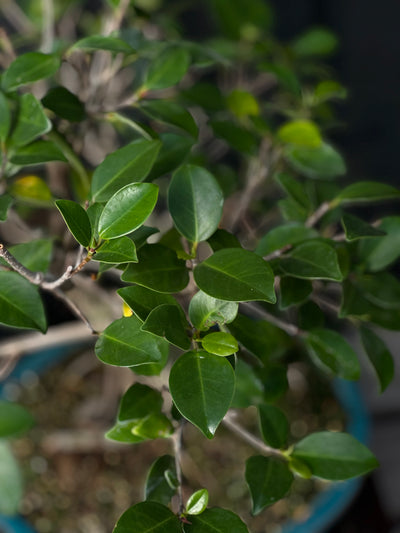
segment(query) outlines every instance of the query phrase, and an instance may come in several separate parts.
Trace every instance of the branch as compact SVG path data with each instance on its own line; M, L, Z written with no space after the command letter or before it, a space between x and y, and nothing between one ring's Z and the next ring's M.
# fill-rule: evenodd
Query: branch
M45 53L49 53L53 50L54 36L54 7L53 0L42 0L42 16L43 20L42 35L41 51Z
M183 427L184 422L180 421L178 427L172 437L174 447L175 465L178 484L177 493L178 491L178 500L179 504L178 513L180 515L184 512L184 508L182 488L182 471L180 462L181 462L182 449Z
M240 305L251 311L250 312L254 315L267 321L276 326L280 329L284 331L291 336L303 336L307 333L294 324L289 323L269 313L263 309L252 302L245 302Z
M326 213L331 209L331 203L327 201L321 204L314 213L310 215L310 217L306 220L305 225L306 227L310 228L316 225L316 224L323 216Z

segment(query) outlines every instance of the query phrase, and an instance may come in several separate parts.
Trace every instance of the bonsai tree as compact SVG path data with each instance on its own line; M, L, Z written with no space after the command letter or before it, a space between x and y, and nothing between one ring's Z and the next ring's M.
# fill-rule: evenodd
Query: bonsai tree
M95 355L103 364L125 367L133 383L123 394L114 425L105 437L129 445L155 438L171 439L171 452L150 465L142 502L134 504L118 520L113 531L248 532L247 526L234 511L208 505L207 486L195 491L188 499L183 496L184 475L180 461L187 425L194 425L205 440L217 438L221 423L256 448L243 466L255 514L287 495L295 476L342 480L368 473L378 462L365 446L345 432L318 431L296 441L290 433L286 415L277 404L286 390L288 367L299 360L314 368L320 379L358 380L360 373L359 357L342 332L350 326L358 332L383 392L393 377L393 360L375 326L396 330L400 323L400 284L389 268L400 256L397 240L400 218L379 212L382 199L391 210L400 194L396 188L380 182L352 182L346 179L346 163L328 138L338 127L334 104L347 93L321 61L336 49L336 38L328 31L314 28L287 45L277 42L271 34L271 11L263 0L239 1L210 0L201 12L214 28L203 42L188 39L179 2L159 7L160 2L109 0L93 15L77 2L43 2L43 14L30 1L25 4L32 21L3 10L9 25L1 32L0 139L1 146L0 249L0 323L11 327L47 331L44 295L51 292L96 336ZM84 299L89 301L103 282L114 289L103 306L119 303L120 315L102 330L85 315L80 304L69 297L68 288L79 276L86 280ZM8 438L32 423L29 415L17 404L1 402L0 435ZM253 434L237 413L253 405L261 428ZM13 33L13 27L24 22L29 30L24 36ZM151 385L136 381L134 375L151 376ZM377 202L376 210L361 208Z

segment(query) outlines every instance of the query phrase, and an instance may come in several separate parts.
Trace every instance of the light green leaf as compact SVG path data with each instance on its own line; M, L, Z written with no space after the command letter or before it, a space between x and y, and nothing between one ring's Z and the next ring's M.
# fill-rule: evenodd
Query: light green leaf
M344 229L347 241L352 241L364 238L371 237L380 237L387 234L386 233L370 225L358 217L345 213L342 218L341 222Z
M297 223L287 223L272 229L264 236L261 239L256 249L256 253L259 255L264 256L281 249L289 245L292 245L317 237L318 233L312 228L305 227L304 225Z
M287 418L281 410L273 405L264 404L257 407L259 416L261 433L264 440L267 444L274 448L284 448L286 445L289 432L289 424Z
M54 54L46 54L38 52L28 52L16 58L4 73L2 79L2 86L5 91L12 91L23 85L29 84L38 80L52 76L58 69L60 64L60 58Z
M79 244L86 248L89 246L92 238L92 227L88 216L84 208L74 201L68 200L57 200L55 203L63 218L68 228Z
M19 328L36 329L45 334L47 326L45 314L42 301L37 288L24 278L14 272L0 271L0 323Z
M284 497L290 488L294 478L285 462L270 457L260 456L252 456L246 462L246 470L245 477L250 489L253 503L252 513L255 515L260 513L265 507L271 505Z
M290 165L293 169L307 177L315 179L328 180L345 174L346 170L345 162L340 154L331 146L323 142L319 147L315 148L302 147L298 146L288 146L285 150L285 155Z
M0 196L0 221L4 221L7 219L8 211L11 206L13 202L13 200L12 196L6 193Z
M135 51L128 43L121 39L113 36L93 35L90 36L86 37L79 40L71 47L68 49L67 54L69 54L76 50L82 50L89 51L102 50L109 51L115 53L133 54Z
M125 302L132 310L139 319L144 322L152 310L162 305L178 305L173 296L154 291L138 285L118 289L117 292Z
M150 100L140 102L140 109L152 118L164 123L177 127L190 134L193 138L197 138L198 134L198 128L191 114L184 108L175 102L164 100Z
M45 114L41 103L30 93L26 93L21 96L16 125L11 135L11 139L10 140L13 147L19 147L24 146L51 130L52 124Z
M212 326L216 324L220 326L233 321L236 317L238 310L238 304L235 302L230 302L214 298L210 296L202 291L198 291L193 297L189 305L189 317L191 322L196 329L206 331Z
M143 224L153 210L157 201L158 193L158 187L150 183L133 183L124 187L115 193L106 204L100 217L98 229L100 237L104 239L113 239L127 234L133 231Z
M134 316L124 317L113 322L101 333L95 347L95 353L100 360L107 364L118 366L129 367L157 362L161 360L165 352L168 352L168 343L163 339L141 330L142 322Z
M7 97L0 91L0 142L5 142L8 136L10 130L11 122L11 115L10 106Z
M215 354L221 356L228 356L233 354L238 351L238 344L235 338L231 334L223 332L214 332L207 335L201 339L203 349L210 353Z
M378 239L363 239L360 243L360 254L365 266L367 270L374 272L384 269L400 257L400 217L396 216L390 216L382 219L379 229L387 234Z
M230 301L253 301L260 300L275 303L276 299L274 291L274 275L269 265L262 259L252 252L237 248L219 250L194 269L194 278L200 289L215 298Z
M204 512L208 505L209 495L207 489L200 489L193 493L189 498L186 505L186 510L187 514L192 515L198 515Z
M130 264L121 277L122 280L144 286L158 292L171 293L178 292L185 288L189 281L189 277L185 262L177 257L175 252L159 244L144 245L138 252L139 264Z
M351 435L344 433L323 431L309 435L295 445L292 456L301 460L309 467L315 476L331 480L343 480L365 474L378 466L378 462L374 456L364 445L359 442Z
M363 325L360 329L361 338L364 349L375 371L379 381L380 389L380 394L384 391L392 381L394 376L394 362L391 354L383 340L370 329L364 326Z
M176 491L176 487L171 487L166 478L166 473L168 472L176 478L175 461L171 455L164 455L157 458L151 466L147 475L145 486L145 499L149 501L154 501L167 506Z
M234 371L227 359L202 351L198 352L192 351L181 355L171 368L169 382L171 394L175 405L182 415L200 429L207 438L212 438L217 428L230 406L234 391L235 381Z
M227 104L229 109L239 118L251 116L256 116L260 114L260 110L259 105L254 95L248 92L243 90L235 89L227 96Z
M190 55L187 49L183 47L171 47L173 46L167 48L157 56L150 65L145 82L145 88L149 90L162 89L173 86L179 82L186 73L190 65Z
M133 524L135 533L182 533L181 523L177 516L170 510L159 503L151 501L145 501L137 504L131 507L121 515L112 533L131 533Z
M197 516L190 516L190 520L184 524L184 533L248 533L249 532L246 526L239 517L239 516L230 511L214 507L216 508L206 509L204 512Z
M143 325L142 330L164 338L172 344L184 350L189 349L191 342L188 335L189 325L182 310L175 301L174 305L164 304L157 307L151 311Z
M44 107L52 111L60 117L72 122L80 122L86 118L85 106L78 98L77 96L64 87L58 86L50 89L41 101Z
M99 202L104 202L110 199L111 196L123 187L129 184L143 181L151 170L160 149L161 143L156 140L150 140L141 139L131 143L128 145L109 154L95 170L93 175L91 187L91 192L93 200Z
M190 241L195 242L203 241L207 239L216 231L222 215L223 199L223 194L218 184L213 176L203 168L191 165L185 165L175 172L171 181L168 192L168 207L176 227L181 234Z
M18 165L33 165L45 163L51 161L61 161L66 162L67 160L62 152L57 145L50 141L39 140L28 145L20 148L12 152L10 159L11 163Z
M23 489L22 478L18 464L13 455L7 442L0 440L0 514L5 515L14 515L18 512L23 493Z
M99 249L93 257L93 260L112 264L131 263L131 262L135 263L138 261L136 253L136 248L134 242L128 237L124 236L104 243Z
M16 436L23 432L27 431L34 424L34 420L31 414L22 406L18 404L0 400L0 438L7 438Z
M380 182L368 181L359 181L344 188L332 201L332 205L336 206L340 204L345 204L378 201L388 199L395 199L400 197L400 191L394 187Z
M292 144L298 146L302 146L310 148L316 148L320 146L322 142L321 134L315 123L308 120L294 120L287 123L280 127L277 133L279 139L286 144Z
M326 329L315 329L310 331L305 340L311 355L315 361L330 369L336 375L345 379L352 380L357 380L360 375L360 365L356 354L353 349L344 339L340 334L335 331Z

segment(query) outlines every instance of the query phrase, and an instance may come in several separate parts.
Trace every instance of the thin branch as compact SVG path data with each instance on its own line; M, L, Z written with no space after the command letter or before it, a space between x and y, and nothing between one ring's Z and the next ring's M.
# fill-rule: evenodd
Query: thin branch
M41 51L44 53L49 53L52 51L54 42L54 7L53 0L42 0L42 16L43 20L42 35Z
M99 332L94 329L92 325L88 319L75 303L63 292L59 288L55 288L52 292L55 296L65 304L72 312L78 318L88 327L93 335L99 335Z
M178 502L179 507L178 510L178 514L181 515L184 511L184 506L182 488L182 475L181 462L182 448L183 430L183 426L184 422L180 421L178 427L172 437L174 448L175 465L178 484L177 492L178 492Z
M310 215L310 217L306 220L305 225L305 226L309 228L315 226L318 221L331 209L331 203L327 201L321 204L314 213Z
M240 304L243 307L247 309L254 315L267 321L276 326L280 329L284 331L291 336L303 336L307 334L297 326L281 319L269 313L260 307L256 304L252 302L245 302Z
M33 272L20 263L5 247L4 245L0 243L0 256L17 272L30 282L35 285L40 285L43 281L43 273L37 272Z

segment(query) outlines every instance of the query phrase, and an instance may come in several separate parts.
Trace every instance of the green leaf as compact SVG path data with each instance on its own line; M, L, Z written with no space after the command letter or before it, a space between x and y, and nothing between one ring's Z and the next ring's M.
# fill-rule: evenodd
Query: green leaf
M145 501L137 504L131 507L121 515L112 533L131 533L133 526L135 533L182 533L181 523L177 516L166 507L157 502L149 501Z
M77 96L64 87L60 86L50 89L41 101L44 107L52 111L60 117L72 122L80 122L86 118L85 106L78 98Z
M174 495L176 491L176 487L171 487L166 478L166 473L169 473L176 477L175 462L174 458L170 455L164 455L157 458L151 466L147 475L145 486L145 499L149 501L154 501L167 506Z
M133 425L131 429L132 434L140 437L146 439L169 438L173 434L174 430L171 422L165 415L161 413L151 414L141 420Z
M286 446L289 432L289 424L287 418L281 410L273 405L264 404L257 407L259 416L261 433L264 440L267 444L276 449L283 448Z
M124 317L113 322L101 333L95 347L95 353L100 360L107 364L118 366L128 367L157 362L161 360L165 352L168 352L168 343L163 339L141 330L142 322L134 316L129 317Z
M152 227L142 225L144 226L141 226L136 230L130 234L130 237L134 242L136 246L136 249L139 249L146 244L149 237L161 231L157 228Z
M163 293L153 291L139 285L135 285L118 289L117 292L120 296L132 310L139 319L144 322L152 310L162 305L178 305L175 299L168 294L161 294Z
M136 253L136 248L134 242L128 237L124 236L104 243L99 249L93 257L93 260L112 264L131 263L131 262L135 263L138 261Z
M11 122L11 115L10 106L7 97L0 91L0 142L5 142L8 136L10 130Z
M68 200L57 200L55 203L63 218L68 228L79 244L86 248L89 246L92 238L92 227L88 216L84 208L74 201Z
M203 168L191 165L185 165L175 172L171 181L168 192L168 207L176 227L181 234L190 241L195 242L203 241L207 239L216 231L222 215L223 199L223 194L218 184L213 176Z
M288 276L283 276L285 277L281 277L280 284L280 309L286 309L291 306L300 304L306 301L308 297L311 293L313 288L311 282L307 280L299 279Z
M275 180L288 195L294 201L302 207L308 210L311 208L311 202L308 196L303 184L299 180L294 178L289 174L281 172L274 176Z
M352 278L352 279L362 291L364 298L373 304L385 309L394 310L400 310L400 281L388 272L381 272L373 275L365 275Z
M10 158L10 162L16 165L33 165L40 164L51 161L61 161L66 162L67 160L61 150L52 141L46 141L40 140L28 145L20 148L13 152Z
M10 253L21 263L30 270L34 271L45 272L48 268L51 260L52 248L52 241L49 239L38 239L15 245L9 248Z
M266 235L262 237L256 249L256 253L259 255L264 256L281 249L287 246L296 244L317 237L318 233L312 228L308 228L301 224L291 222L293 223L284 224L270 230Z
M294 478L285 462L270 457L260 456L252 456L246 462L246 470L245 477L250 489L253 503L252 513L255 515L260 513L265 507L271 505L284 497L290 488Z
M34 175L28 175L17 179L9 188L9 192L21 202L23 202L29 205L44 207L53 207L53 198L50 189L44 180Z
M333 99L343 99L347 98L347 92L346 88L339 83L333 80L324 80L319 82L314 91L314 98L317 104Z
M26 93L21 96L16 125L11 135L11 142L13 147L20 147L28 144L50 130L52 126L50 121L45 114L41 104L31 93Z
M143 325L142 330L164 338L172 344L184 350L189 349L191 342L187 332L189 329L189 325L181 308L175 303L173 304L164 304L157 307L151 311Z
M162 396L160 392L146 385L136 383L129 387L121 399L118 414L118 421L125 421L134 419L138 420L144 418L151 413L156 413L160 412L163 404Z
M286 144L292 144L298 146L302 146L310 148L316 148L320 146L322 142L321 134L315 123L308 120L294 120L287 123L280 127L277 133L279 139Z
M184 523L184 533L248 533L249 532L246 526L238 516L232 512L221 508L211 508L206 510L198 516L190 516L189 523Z
M335 250L331 245L319 240L309 240L298 245L286 256L281 258L279 265L282 270L287 274L297 278L310 279L326 279L336 281L341 281L343 277L339 266L337 254Z
M30 429L34 423L34 420L32 416L23 406L13 403L0 400L0 438L7 438L16 436Z
M232 322L236 317L238 310L238 304L235 302L230 302L214 298L199 290L193 297L189 305L189 318L194 327L199 330L206 331L215 324L219 326Z
M158 193L158 187L150 183L133 183L124 187L115 193L106 204L99 220L99 225L98 229L100 237L104 239L114 239L130 233L142 225L149 216L153 210L157 201Z
M207 489L200 489L193 493L189 498L186 505L186 510L187 514L192 515L190 516L202 514L206 509L208 504L209 496Z
M7 442L0 440L0 515L13 515L17 514L23 494L23 489L22 478L18 464L13 455Z
M235 381L234 371L227 359L202 351L198 352L192 351L181 355L171 368L169 382L171 394L175 405L182 415L200 429L207 438L212 438L217 428L230 406L234 391Z
M183 47L171 47L173 46L167 48L156 57L154 61L150 64L145 82L145 88L149 90L162 89L173 86L179 82L186 73L190 65L190 55L187 49Z
M305 479L309 479L312 477L312 473L309 467L302 461L298 459L291 456L289 459L289 461L288 465L290 470L295 474L296 474Z
M60 60L58 56L54 54L46 54L38 52L28 52L16 58L4 73L2 77L2 86L5 91L11 91L16 89L21 86L52 76L58 69L60 64Z
M164 100L152 100L148 101L142 101L140 104L140 109L152 118L161 122L177 127L190 134L193 138L197 138L198 134L198 128L191 114L184 108L175 102Z
M336 206L340 204L345 204L378 201L388 199L400 198L400 191L394 187L383 183L371 181L359 181L344 188L332 201L332 205Z
M0 221L4 221L6 220L8 215L8 211L11 206L13 202L13 200L12 196L6 193L0 196Z
M364 349L375 371L379 381L380 389L380 394L384 391L392 381L394 376L394 362L391 354L386 345L379 336L378 336L370 329L364 326L363 325L360 329L361 338Z
M260 378L256 376L252 367L244 362L241 358L237 358L235 367L236 383L234 397L231 406L233 408L244 408L262 403L265 399L263 389L263 385Z
M219 250L194 269L194 279L201 290L215 298L230 301L255 301L260 300L275 303L276 299L274 291L274 275L269 265L262 259L252 252L237 248Z
M215 136L223 139L227 142L229 146L236 150L250 155L254 153L257 147L257 142L255 136L249 131L232 121L223 120L223 121L211 120L210 124L214 132Z
M241 245L236 236L229 232L223 229L217 229L216 231L207 241L210 246L214 252L226 248L241 248Z
M158 292L171 293L178 292L185 288L189 281L189 277L185 261L178 259L175 252L159 244L144 245L138 252L139 264L130 264L121 277L122 280L144 286Z
M364 238L371 237L380 237L387 234L386 233L370 225L358 217L345 213L342 218L341 222L344 229L347 241L352 241Z
M74 43L74 45L66 52L69 54L76 50L82 50L89 51L102 50L109 51L115 53L133 54L135 51L128 43L121 39L113 36L96 35L92 35L81 39Z
M177 135L173 133L164 133L159 135L162 145L159 154L148 176L147 180L152 181L158 177L166 174L174 170L185 162L186 157L188 156L194 143L193 139L187 136Z
M160 142L156 140L150 140L141 139L131 143L128 145L115 151L107 156L99 166L95 169L92 180L91 191L93 201L102 202L108 201L112 195L126 185L143 181L151 170L161 146Z
M228 356L233 354L238 351L238 344L235 338L231 334L223 332L214 332L207 335L201 339L203 349L210 353L215 354L221 356Z
M360 375L360 365L356 354L353 349L344 339L340 334L335 331L326 329L315 329L310 331L306 339L306 343L311 355L316 362L320 362L324 366L328 368L336 375L345 379L352 380L357 380Z
M18 273L5 271L0 273L0 323L19 328L36 329L45 334L47 327L45 314L42 301L37 288L24 278L22 278Z
M300 57L317 56L327 56L332 54L336 50L338 43L337 38L333 32L324 28L313 28L308 30L297 38L292 44L292 48L296 55Z
M311 470L315 476L331 480L343 480L365 474L378 466L378 462L374 456L364 445L359 442L351 435L344 433L323 431L309 435L295 445L292 456L304 462Z
M260 110L259 105L254 95L248 92L243 90L235 89L227 96L227 104L229 109L239 118L251 116L256 116L260 114Z
M328 180L345 174L346 170L345 162L340 154L331 146L323 142L319 147L315 148L302 147L298 146L288 146L285 150L285 155L291 167L304 176L315 179Z
M384 269L400 257L400 217L393 216L383 218L379 228L387 234L378 239L364 239L360 244L360 254L367 270L374 272Z

